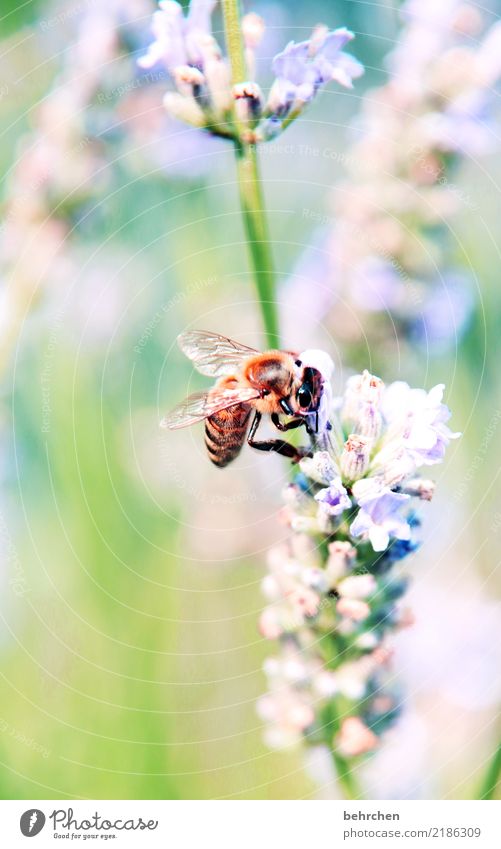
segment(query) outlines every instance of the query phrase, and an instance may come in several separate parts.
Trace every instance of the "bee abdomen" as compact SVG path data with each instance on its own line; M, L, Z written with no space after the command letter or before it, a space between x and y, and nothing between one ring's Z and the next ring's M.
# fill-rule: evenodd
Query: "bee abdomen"
M219 412L205 420L205 440L209 458L217 467L224 467L234 459L240 451L244 442L251 410L248 406L242 404Z

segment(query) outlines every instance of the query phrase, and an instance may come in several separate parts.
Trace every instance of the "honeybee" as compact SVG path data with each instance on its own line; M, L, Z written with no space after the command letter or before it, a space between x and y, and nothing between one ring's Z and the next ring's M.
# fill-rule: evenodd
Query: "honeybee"
M256 434L263 415L267 415L278 430L284 432L304 425L311 437L318 431L319 409L327 380L333 367L330 357L322 351L308 351L303 355L288 351L274 350L261 352L214 333L201 331L189 331L178 336L178 345L200 373L218 379L208 391L191 395L170 412L161 422L162 427L177 429L205 420L205 441L209 459L218 467L223 468L237 457L247 436L248 445L258 450L276 452L296 462L306 453L283 439L256 440ZM289 417L288 421L281 421L282 413ZM253 411L254 417L249 430L249 421Z

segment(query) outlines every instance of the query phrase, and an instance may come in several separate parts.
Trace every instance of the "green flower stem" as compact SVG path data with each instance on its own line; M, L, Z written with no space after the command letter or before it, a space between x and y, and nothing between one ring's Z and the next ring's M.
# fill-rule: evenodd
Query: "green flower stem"
M271 246L269 238L261 183L255 146L249 145L236 145L237 171L241 205L248 245L249 254L253 268L255 281L268 345L273 348L279 347L279 329L275 298L275 279Z
M222 0L222 6L227 52L231 62L232 80L233 85L245 81L247 74L244 49L241 31L241 13L239 0Z
M352 771L348 765L347 760L332 750L332 755L338 783L342 790L346 800L361 800L363 797L357 782Z
M497 748L487 769L480 791L478 798L484 800L490 800L494 798L496 790L501 778L501 742Z
M347 800L358 800L363 799L363 795L348 759L338 753L333 746L327 740L327 744L331 753L338 783L344 795ZM339 705L337 699L333 698L328 706L328 736L330 740L338 734L341 726L341 722L340 718L343 714L342 705Z
M235 143L237 174L242 212L248 245L248 249L254 275L267 342L271 348L279 347L279 326L275 298L275 278L271 245L269 238L262 185L259 171L256 147L242 139L242 128L236 121L238 136ZM222 4L227 50L230 59L233 85L246 80L246 63L240 23L241 17L239 0L222 0Z

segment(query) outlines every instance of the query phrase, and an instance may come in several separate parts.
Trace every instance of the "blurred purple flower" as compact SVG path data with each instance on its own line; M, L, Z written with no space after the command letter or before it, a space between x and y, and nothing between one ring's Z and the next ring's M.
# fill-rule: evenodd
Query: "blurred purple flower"
M308 344L318 344L318 334L319 326L332 306L337 294L330 284L331 276L337 277L337 268L335 274L333 268L336 258L328 238L329 234L325 228L320 228L297 260L290 276L280 285L280 310L281 320L284 330L284 338L291 346L299 340Z
M444 277L442 286L433 288L423 305L421 313L410 325L410 337L436 351L447 349L450 344L458 343L468 326L471 318L474 306L473 288L471 279L459 272L449 274Z
M456 15L459 4L458 0L443 0L439 3L434 0L408 0L402 5L401 12L402 17L408 22L432 31L438 30L442 32L448 28Z
M492 97L491 92L476 90L455 98L443 113L437 113L431 116L428 123L428 134L438 150L471 157L482 156L495 151L499 145L496 123L492 114Z
M368 256L355 267L352 289L352 294L355 301L366 310L373 311L390 311L396 308L402 300L402 279L393 263L375 256Z
M355 142L346 161L348 177L334 203L334 236L341 275L330 275L330 286L341 289L338 308L333 313L333 325L350 341L370 331L371 317L366 322L342 322L353 306L368 312L387 312L391 332L413 341L423 341L430 347L444 347L465 329L475 290L468 295L461 284L449 290L449 279L439 294L442 280L433 269L446 269L446 276L456 276L454 249L448 230L451 220L464 210L476 211L456 176L463 159L487 154L497 147L495 92L501 72L501 22L488 26L484 10L459 0L411 0L402 5L405 23L389 56L390 79L363 97ZM374 330L379 337L382 321L378 320Z
M162 127L162 131L157 134L148 145L148 155L168 173L169 178L176 177L181 179L196 180L214 174L214 170L219 167L224 168L225 160L220 163L219 158L227 149L219 138L211 136L199 129L188 127L180 121L165 115L166 120Z

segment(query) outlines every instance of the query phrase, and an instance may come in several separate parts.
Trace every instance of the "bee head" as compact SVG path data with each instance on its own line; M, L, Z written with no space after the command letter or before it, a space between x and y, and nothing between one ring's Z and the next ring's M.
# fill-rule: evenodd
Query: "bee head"
M309 350L302 353L295 362L298 373L298 381L299 387L296 393L296 400L300 414L305 415L315 413L319 410L324 388L324 384L329 382L334 368L332 360L328 354L319 350Z
M299 413L304 414L310 413L316 411L321 398L322 382L323 384L322 376L318 370L307 366L302 369L301 377L299 387L296 393L296 402L299 408ZM302 361L295 361L297 363Z

